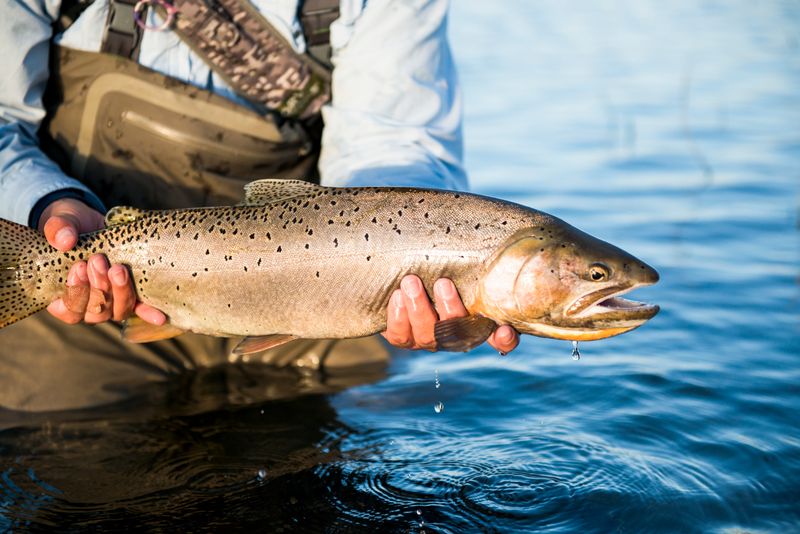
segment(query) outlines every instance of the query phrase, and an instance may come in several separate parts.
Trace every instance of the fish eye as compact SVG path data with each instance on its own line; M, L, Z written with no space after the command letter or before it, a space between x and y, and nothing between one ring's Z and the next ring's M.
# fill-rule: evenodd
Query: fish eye
M601 281L606 280L610 277L610 269L606 266L600 263L596 263L591 265L589 269L589 276L591 280L597 282Z

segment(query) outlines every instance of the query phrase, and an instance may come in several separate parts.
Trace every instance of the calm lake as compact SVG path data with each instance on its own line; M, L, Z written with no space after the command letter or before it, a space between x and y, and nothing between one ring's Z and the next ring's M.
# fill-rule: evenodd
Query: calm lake
M572 360L570 342L524 337L519 349L503 358L487 346L468 353L402 353L384 374L356 376L350 388L331 378L260 369L223 381L213 372L190 376L138 403L87 413L33 417L0 430L0 530L106 530L223 531L235 528L269 532L800 532L800 3L791 1L728 1L485 2L456 0L451 7L450 34L464 90L467 168L475 191L545 210L640 257L661 272L661 282L632 296L660 304L662 312L641 329L617 338L580 344L582 359Z

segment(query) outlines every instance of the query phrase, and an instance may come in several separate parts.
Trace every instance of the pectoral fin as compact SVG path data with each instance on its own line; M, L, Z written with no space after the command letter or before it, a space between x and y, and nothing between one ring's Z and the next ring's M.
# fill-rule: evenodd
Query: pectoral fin
M479 315L472 315L465 317L455 318L437 322L434 328L434 334L438 350L457 352L466 352L482 344L493 332L497 328L497 324L492 320Z
M275 334L271 335L246 337L232 350L234 354L242 355L260 352L284 344L297 338L297 336L286 334Z
M131 317L123 322L122 336L126 341L134 343L144 343L172 338L185 333L185 331L172 325L168 322L160 326L148 323L138 317Z

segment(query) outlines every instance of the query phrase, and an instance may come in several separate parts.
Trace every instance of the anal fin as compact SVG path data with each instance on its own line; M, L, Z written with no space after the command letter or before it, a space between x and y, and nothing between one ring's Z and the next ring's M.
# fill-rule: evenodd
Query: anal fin
M436 322L434 329L434 335L438 350L457 352L466 352L482 344L497 328L497 324L492 320L480 315L471 315L466 317L454 318Z
M138 317L131 317L123 322L122 336L126 341L134 343L144 343L173 338L185 333L185 330L175 327L168 322L162 325L154 325L145 321Z
M297 338L297 336L286 334L275 334L271 335L246 337L233 349L233 353L239 355L249 354L263 351L284 344Z

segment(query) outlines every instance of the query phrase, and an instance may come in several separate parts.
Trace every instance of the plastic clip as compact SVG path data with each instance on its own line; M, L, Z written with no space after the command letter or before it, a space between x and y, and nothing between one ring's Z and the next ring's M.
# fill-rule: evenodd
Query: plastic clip
M134 7L133 13L134 19L137 25L144 30L157 31L166 31L171 27L175 17L179 10L170 3L165 0L139 0ZM160 24L156 25L150 25L142 18L148 6L159 7L163 9L166 14L164 21Z

